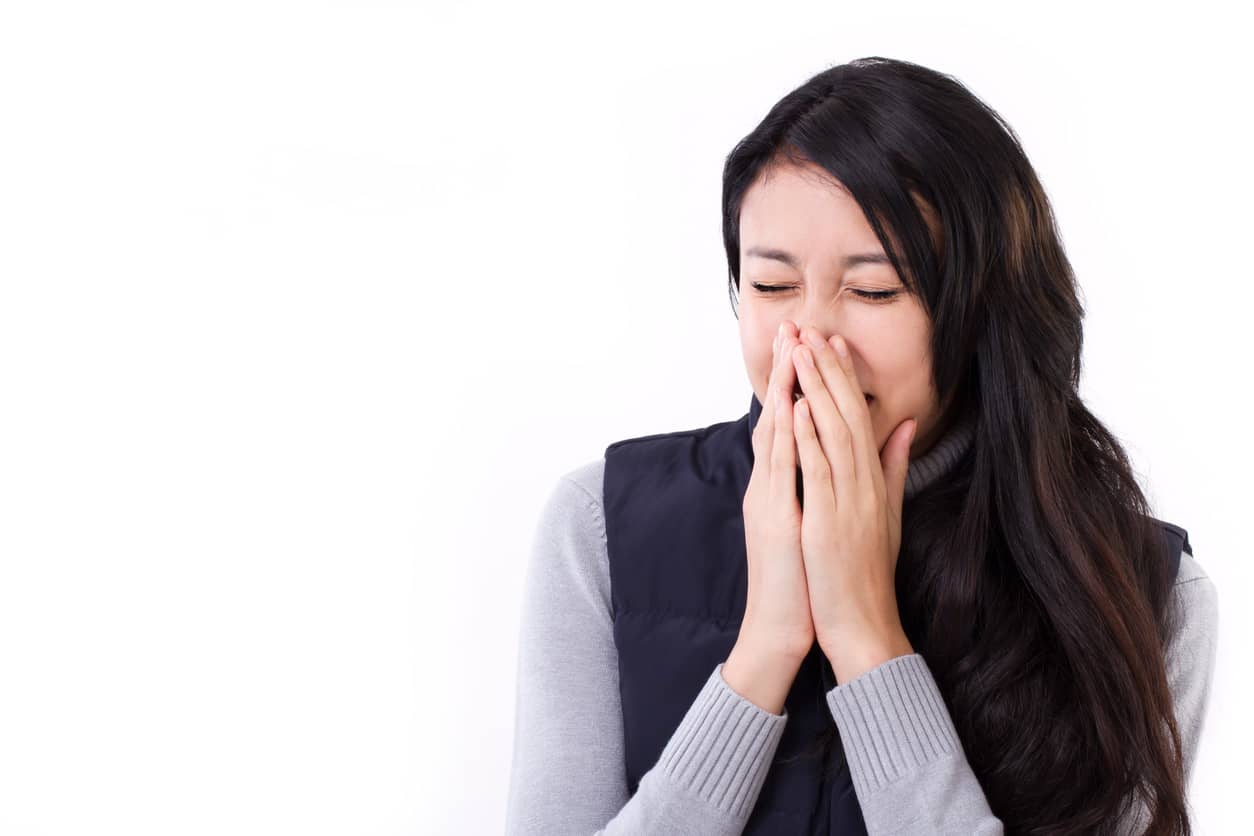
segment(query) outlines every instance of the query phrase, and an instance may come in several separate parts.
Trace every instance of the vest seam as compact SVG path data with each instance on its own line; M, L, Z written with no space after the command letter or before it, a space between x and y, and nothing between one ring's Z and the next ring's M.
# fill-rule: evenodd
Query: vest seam
M607 545L607 538L605 522L600 505L595 496L582 485L567 476L562 478L583 493L587 504L586 510L590 510L592 513L599 529L599 535L603 545Z
M617 440L607 446L606 452L631 444L684 437L696 437L705 438L712 435L714 431L723 427L739 423L745 419L743 417L739 419L720 422L707 426L640 436Z
M743 619L728 615L721 615L646 608L625 607L619 609L617 615L629 614L636 615L663 616L673 618L697 619L707 621L720 621L738 624L742 623Z

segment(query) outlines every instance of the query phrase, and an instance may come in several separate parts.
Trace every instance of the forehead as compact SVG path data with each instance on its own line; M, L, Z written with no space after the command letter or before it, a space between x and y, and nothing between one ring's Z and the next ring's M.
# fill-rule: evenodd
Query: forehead
M812 164L801 166L789 163L768 167L747 190L741 206L739 231L742 252L753 245L777 247L801 254L806 260L834 257L853 248L879 248L878 239L861 209L843 185L822 169Z
M781 162L765 167L746 192L742 202L739 223L741 255L750 247L763 246L783 249L799 254L805 261L838 259L848 252L884 250L864 212L843 184L823 168L807 161L801 163ZM935 253L939 256L944 248L940 220L934 208L918 194L911 190L910 195L927 228ZM899 242L892 229L885 230L893 244Z

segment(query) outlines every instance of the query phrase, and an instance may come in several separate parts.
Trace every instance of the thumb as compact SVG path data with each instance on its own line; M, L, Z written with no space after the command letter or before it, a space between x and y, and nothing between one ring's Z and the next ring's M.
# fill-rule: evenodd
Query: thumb
M888 500L894 511L896 518L900 520L905 485L909 462L909 450L917 428L917 421L912 418L898 426L886 445L884 455L881 463L885 478L885 487Z

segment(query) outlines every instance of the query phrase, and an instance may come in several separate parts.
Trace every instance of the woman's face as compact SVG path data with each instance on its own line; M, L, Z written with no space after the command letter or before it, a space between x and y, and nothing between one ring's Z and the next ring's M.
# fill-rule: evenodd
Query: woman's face
M823 169L809 164L802 169L790 164L773 168L746 191L740 214L739 330L746 367L756 398L765 405L772 363L772 346L781 322L790 321L797 329L814 328L824 340L840 333L848 343L860 392L874 396L868 405L878 451L901 423L913 417L918 421L910 457L921 455L934 443L940 409L931 377L930 321L918 299L908 294L860 207ZM860 296L858 292L875 294L879 299Z

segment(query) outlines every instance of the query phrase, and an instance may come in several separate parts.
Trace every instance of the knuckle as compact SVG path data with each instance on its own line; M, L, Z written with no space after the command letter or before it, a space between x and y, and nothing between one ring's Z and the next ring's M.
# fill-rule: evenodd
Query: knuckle
M786 457L789 450L789 439L777 439L772 450L771 472L776 473L787 467Z
M807 475L820 480L829 479L831 476L831 469L824 457L814 457L806 466L806 471Z

